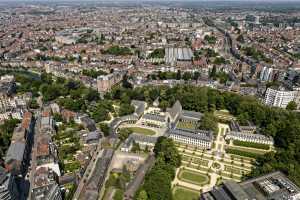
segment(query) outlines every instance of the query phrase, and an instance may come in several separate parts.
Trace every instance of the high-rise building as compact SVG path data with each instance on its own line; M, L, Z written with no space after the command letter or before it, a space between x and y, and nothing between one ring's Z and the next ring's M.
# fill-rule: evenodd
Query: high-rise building
M110 91L113 86L117 84L121 81L123 77L121 73L117 72L106 75L102 75L97 77L97 86L98 92L105 92Z
M265 81L271 81L272 79L273 72L273 68L265 67L263 67L260 74L260 80Z
M17 190L17 186L15 181L15 177L9 173L6 172L5 169L0 166L0 199L3 200L19 200L19 191Z

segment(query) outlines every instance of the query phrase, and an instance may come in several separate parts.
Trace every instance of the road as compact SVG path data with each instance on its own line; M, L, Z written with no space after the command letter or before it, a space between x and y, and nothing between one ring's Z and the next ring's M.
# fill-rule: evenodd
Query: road
M125 200L131 200L143 182L144 180L144 178L147 172L153 165L155 161L155 159L154 155L150 155L142 166L140 166L135 175L135 177L128 185L125 192L124 197Z

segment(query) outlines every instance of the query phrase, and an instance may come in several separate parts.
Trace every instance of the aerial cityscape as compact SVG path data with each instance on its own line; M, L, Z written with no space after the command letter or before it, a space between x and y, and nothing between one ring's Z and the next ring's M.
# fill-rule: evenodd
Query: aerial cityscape
M300 1L242 0L217 1L213 0L125 0L113 1L105 0L0 0L0 200L300 200Z

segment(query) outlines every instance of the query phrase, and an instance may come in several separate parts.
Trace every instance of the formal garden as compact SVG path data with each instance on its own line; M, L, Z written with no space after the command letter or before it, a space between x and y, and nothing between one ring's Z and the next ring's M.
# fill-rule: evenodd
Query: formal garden
M173 199L176 200L198 200L199 198L199 192L194 190L192 190L188 188L180 186L175 186L173 190Z
M201 174L201 173L190 170L184 169L185 168L181 169L178 175L179 180L181 180L185 182L191 183L193 184L202 186L208 183L209 183L210 178L205 174Z

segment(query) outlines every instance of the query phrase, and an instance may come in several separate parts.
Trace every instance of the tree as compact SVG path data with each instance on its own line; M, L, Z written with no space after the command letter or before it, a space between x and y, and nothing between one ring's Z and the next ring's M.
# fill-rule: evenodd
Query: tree
M129 136L131 133L132 135L132 130L127 128L123 128L119 130L118 134L119 138L121 141L125 141Z
M211 78L215 79L216 75L216 66L214 65L211 72L210 73L210 78Z
M145 190L141 190L138 195L136 199L137 200L147 200L148 198L147 194Z
M85 96L85 99L90 102L91 101L96 101L100 99L99 93L96 91L92 89L88 89L88 90Z
M134 111L134 106L131 105L126 103L127 104L121 104L120 107L119 112L119 116L124 116L130 114L132 114Z
M217 120L212 113L205 113L201 120L200 127L198 127L202 130L208 130L213 131L216 135L218 131Z
M176 80L181 80L181 71L179 69L176 74Z
M174 144L173 140L169 138L163 137L159 137L156 144L155 145L154 150L156 157L161 156L162 159L167 163L176 167L179 167L181 163L181 157L177 149Z
M194 71L193 80L197 80L196 81L198 80L200 76L200 72L196 71L195 73Z
M154 51L149 54L148 58L164 58L165 54L165 49L163 48L158 48L160 49L155 49Z
M140 145L138 143L134 142L133 141L132 152L134 152L135 153L141 151Z
M181 162L181 158L172 140L172 139L164 137L159 137L155 145L154 150L156 159L155 164L151 169L146 175L144 184L141 191L145 190L144 197L146 192L147 199L156 200L156 199L167 200L172 199L171 185L171 181L175 178L175 171L176 167L180 166Z
M18 123L20 123L20 120L11 118L12 119L5 120L3 124L0 125L0 157L2 157L3 158L10 144L12 135L14 130Z
M289 102L286 108L288 110L296 110L297 109L297 105L295 101L290 101L292 102Z
M245 41L244 38L242 34L241 34L237 37L237 41L241 42L242 43L246 42Z
M128 81L128 77L126 73L123 77L122 81L122 85L124 88L128 88L132 89L133 88L132 84Z
M54 113L53 118L55 121L56 122L62 122L63 120L62 115L58 113Z
M29 103L29 108L31 109L35 109L39 108L39 106L36 100L37 99L32 99Z
M186 81L190 80L192 78L192 74L190 72L186 72L184 73L182 78Z
M102 132L103 132L104 136L108 136L109 134L109 127L107 123L100 123L99 125Z
M95 120L96 123L103 121L111 119L110 118L110 117L108 113L109 113L107 109L106 109L100 105L98 105L94 111L93 109L93 112L91 114L91 118Z

